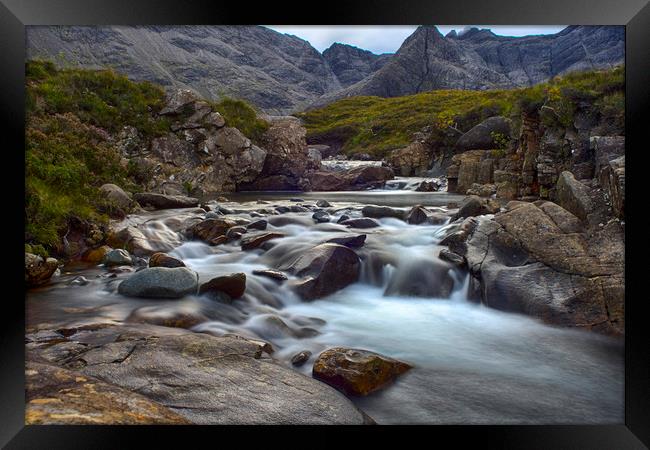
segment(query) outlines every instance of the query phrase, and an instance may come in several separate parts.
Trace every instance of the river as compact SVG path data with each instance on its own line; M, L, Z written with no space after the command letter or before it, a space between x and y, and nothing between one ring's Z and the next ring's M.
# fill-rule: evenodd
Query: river
M439 243L449 225L411 225L394 218L379 219L381 227L354 232L368 235L364 246L356 251L362 259L361 280L327 297L311 302L301 301L288 287L268 278L251 274L253 270L276 267L291 260L307 248L351 230L335 223L340 215L360 216L360 207L371 203L407 209L418 203L445 211L449 203L458 203L463 197L445 193L424 193L398 189L357 192L312 193L238 193L220 205L235 211L232 216L257 220L249 213L279 205L314 204L318 198L331 202L332 223L315 224L310 211L270 216L268 230L286 233L268 250L241 251L237 242L213 247L198 241L182 241L177 232L178 224L200 216L198 209L155 211L129 217L150 239L167 243L172 250L168 252L199 273L201 282L237 271L247 275L246 295L229 305L194 295L176 301L126 298L116 293L117 284L132 273L120 272L112 279L103 267L70 266L47 287L28 291L27 300L28 327L70 327L88 323L124 321L136 308L160 315L182 312L203 315L207 319L192 330L214 334L234 333L269 340L276 350L273 356L291 367L289 360L298 351L309 350L314 354L299 370L308 376L317 353L335 345L371 350L410 363L415 367L385 389L353 401L379 423L468 424L609 424L624 422L624 358L623 341L588 332L548 326L531 317L494 310L466 299L468 275L447 265L438 258ZM426 297L426 291L444 278L453 280L453 289L449 298ZM84 286L69 285L68 281L81 274L91 282Z

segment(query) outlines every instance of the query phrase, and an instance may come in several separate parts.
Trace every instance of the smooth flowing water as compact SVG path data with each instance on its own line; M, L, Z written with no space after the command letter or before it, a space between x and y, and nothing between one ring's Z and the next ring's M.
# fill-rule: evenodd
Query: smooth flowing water
M623 341L587 332L552 327L530 317L498 311L466 300L468 275L440 260L438 243L452 225L410 225L398 219L380 219L381 227L356 231L334 223L344 213L358 218L362 206L369 204L398 206L406 209L417 203L445 209L448 202L458 202L461 197L448 194L385 190L381 191L326 193L251 193L232 195L224 206L236 212L233 216L255 220L260 211L279 205L313 204L317 198L331 201L331 223L315 224L310 212L266 216L269 231L281 231L286 237L274 240L271 249L242 251L237 242L213 247L198 241L183 241L177 232L183 225L204 215L196 210L171 210L147 213L129 218L152 240L169 244L171 255L179 257L200 275L200 282L236 271L247 275L246 296L229 304L194 295L178 300L129 299L116 293L117 284L131 273L119 273L113 279L103 267L68 269L51 286L28 293L27 317L29 326L76 326L86 323L126 320L135 310L155 315L198 314L206 319L192 330L217 335L235 333L270 341L276 350L273 356L289 366L292 355L307 349L314 354L299 370L308 375L316 355L331 346L345 346L370 350L414 364L414 368L384 390L352 400L379 423L479 424L525 423L622 423L624 419L623 400ZM310 247L346 233L368 235L364 246L356 251L362 259L361 280L325 298L310 302L301 301L287 285L252 273L255 269L276 268L291 261ZM81 274L91 281L87 286L70 286L68 281ZM439 287L452 284L451 294ZM293 202L289 199L299 196L303 202Z

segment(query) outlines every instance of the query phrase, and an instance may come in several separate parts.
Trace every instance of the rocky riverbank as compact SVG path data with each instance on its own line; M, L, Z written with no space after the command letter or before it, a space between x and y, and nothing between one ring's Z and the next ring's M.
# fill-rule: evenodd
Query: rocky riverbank
M169 208L142 210L112 224L107 236L112 246L88 252L83 263L64 267L50 284L28 293L28 419L29 423L227 423L371 423L374 410L385 420L382 401L372 400L369 412L358 410L375 391L414 389L408 380L422 376L430 363L374 345L356 346L353 341L332 339L329 321L321 319L319 309L361 286L376 286L390 302L406 298L437 304L461 296L465 305L478 298L488 307L523 313L552 324L620 335L624 329L614 282L619 279L613 247L608 260L587 255L571 260L565 269L560 252L571 242L609 239L614 246L611 223L598 236L587 237L578 218L555 203L509 203L503 208L495 201L470 197L455 208L446 193L433 194L434 204L399 207L381 205L381 199L392 191L367 191L367 199L377 198L379 204L306 198L228 201L209 201L200 207ZM128 415L118 406L127 400L139 407ZM290 311L312 303L316 311L305 314ZM535 290L524 282L528 273L534 273ZM546 223L525 208L532 208L547 216ZM566 290L556 289L560 277L567 277ZM511 283L504 273L525 277ZM126 391L120 404L110 400ZM412 241L418 246L397 250ZM489 230L500 238L486 238ZM612 289L600 291L605 282Z

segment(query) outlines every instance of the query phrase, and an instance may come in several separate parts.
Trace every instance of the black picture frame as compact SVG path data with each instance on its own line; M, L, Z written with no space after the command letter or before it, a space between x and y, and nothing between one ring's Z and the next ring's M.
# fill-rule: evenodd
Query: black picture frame
M650 5L646 0L555 0L519 2L515 0L396 1L392 0L325 2L321 5L295 1L271 2L235 2L163 0L0 0L0 71L1 121L5 174L14 178L8 190L5 220L13 222L18 237L24 230L24 200L19 168L24 166L24 89L25 25L231 24L515 24L538 25L545 24L626 25L626 157L629 174L626 204L626 258L625 423L600 426L450 426L418 427L426 436L426 442L439 443L441 437L455 443L473 442L484 447L537 449L542 448L635 449L650 446L650 369L648 327L641 307L648 299L634 289L642 285L645 266L632 263L648 246L648 234L643 228L643 202L641 180L645 154L649 151L645 133L650 92ZM20 293L24 291L19 262L24 250L20 241L7 231L6 244L11 245L10 263L4 272L6 285L15 285L17 295L9 295L4 288L1 338L0 444L9 448L106 448L129 447L137 435L144 435L147 444L178 439L186 444L215 430L221 436L225 428L205 427L162 427L24 426L24 303L20 303ZM310 429L310 442L331 434L331 429ZM363 434L374 433L381 439L388 427L366 427ZM262 429L269 433L288 430L280 426ZM250 429L239 429L240 433L248 434ZM329 445L338 445L336 437Z

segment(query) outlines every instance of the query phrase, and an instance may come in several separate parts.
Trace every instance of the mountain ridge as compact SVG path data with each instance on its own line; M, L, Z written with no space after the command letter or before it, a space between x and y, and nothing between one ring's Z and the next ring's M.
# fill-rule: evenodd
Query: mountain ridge
M57 59L59 54L64 56L60 64L91 68L110 67L136 81L152 81L165 87L191 89L200 96L214 100L230 97L246 100L264 113L282 115L319 107L341 98L360 95L387 97L406 95L437 89L466 89L479 90L530 86L571 71L612 67L624 61L624 28L615 26L570 26L555 34L517 37L499 36L488 29L472 28L443 36L435 25L420 26L402 44L395 54L378 54L347 44L335 43L321 53L306 40L261 26L91 26L32 26L27 28L27 58Z

